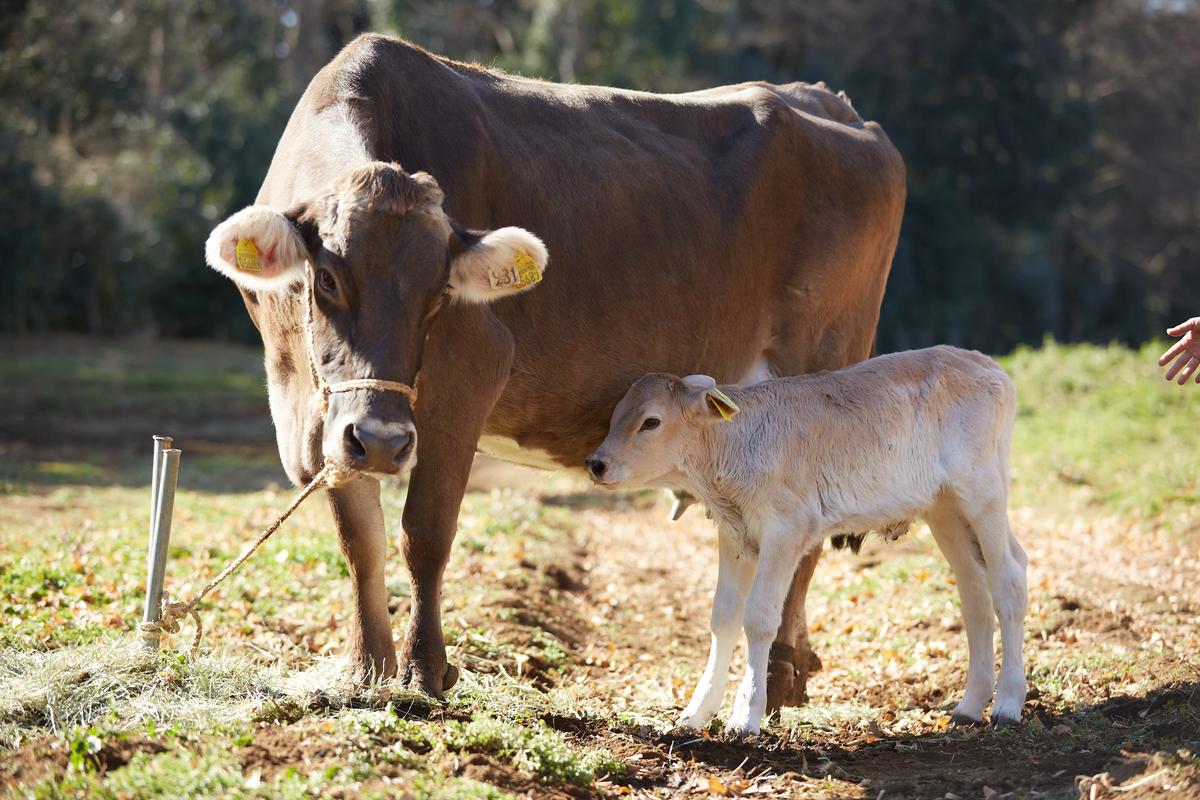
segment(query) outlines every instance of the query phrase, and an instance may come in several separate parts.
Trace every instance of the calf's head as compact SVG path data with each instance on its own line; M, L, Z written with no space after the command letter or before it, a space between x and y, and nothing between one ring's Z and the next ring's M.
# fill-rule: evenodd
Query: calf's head
M249 206L215 227L206 244L207 263L239 285L267 346L271 405L284 464L294 481L305 482L324 463L335 465L343 476L357 471L394 474L412 466L417 439L410 394L364 384L323 396L318 386L365 379L412 386L421 367L423 345L435 316L446 302L483 303L527 289L539 282L548 257L539 238L518 227L487 232L466 231L450 220L442 209L443 195L434 178L424 173L407 174L395 163L373 162L343 174L323 193L282 212L266 206Z
M703 433L704 428L714 423L729 419L739 411L737 405L717 387L714 379L705 375L694 375L682 378L662 373L650 373L637 380L615 408L608 433L602 444L586 461L586 468L594 482L608 488L649 486L664 480L679 470L689 448Z

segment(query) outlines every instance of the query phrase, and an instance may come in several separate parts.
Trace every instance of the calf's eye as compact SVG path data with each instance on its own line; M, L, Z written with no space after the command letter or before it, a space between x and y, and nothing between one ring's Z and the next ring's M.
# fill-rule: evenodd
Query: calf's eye
M660 420L656 418L650 417L645 420L640 427L639 432L650 431L660 426Z

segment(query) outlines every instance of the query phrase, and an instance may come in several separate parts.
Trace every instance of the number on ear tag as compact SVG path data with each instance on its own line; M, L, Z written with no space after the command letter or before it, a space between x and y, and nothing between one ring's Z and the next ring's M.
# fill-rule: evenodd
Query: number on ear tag
M534 258L525 252L519 250L514 253L514 265L516 269L517 277L516 288L525 288L537 284L543 278L538 270Z
M252 239L240 239L236 246L236 265L239 271L251 273L259 273L263 271L257 246Z

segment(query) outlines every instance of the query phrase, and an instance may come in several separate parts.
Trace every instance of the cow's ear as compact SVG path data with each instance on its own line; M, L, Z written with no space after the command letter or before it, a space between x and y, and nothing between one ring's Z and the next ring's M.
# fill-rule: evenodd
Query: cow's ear
M693 414L700 419L728 421L741 410L737 403L716 385L715 379L706 375L690 375L681 379L688 392L688 403Z
M303 205L285 214L267 206L250 206L236 213L217 226L210 235L206 244L206 258L210 266L228 277L243 288L258 291L273 291L283 289L303 278L308 248L301 230L305 214Z
M501 297L525 291L541 281L548 261L547 249L539 238L525 229L514 227L507 227L484 233L467 231L455 226L452 231L450 246L450 287L457 300L473 303L486 303Z

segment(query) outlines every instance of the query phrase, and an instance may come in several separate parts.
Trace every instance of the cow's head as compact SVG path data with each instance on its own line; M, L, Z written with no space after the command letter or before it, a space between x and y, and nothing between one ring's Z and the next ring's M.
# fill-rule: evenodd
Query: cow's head
M614 409L609 431L601 446L586 461L586 467L594 482L608 488L617 488L624 485L639 487L658 484L679 470L692 444L698 440L707 426L732 418L739 410L735 402L717 387L714 379L705 375L694 375L682 378L662 373L650 373L637 380Z
M283 212L264 206L249 206L218 225L207 240L206 255L210 265L233 280L253 301L287 311L270 320L255 315L269 352L282 350L286 369L268 364L273 414L285 466L294 480L302 481L324 462L343 470L393 474L412 466L417 436L410 399L406 394L369 388L331 394L325 408L310 373L304 305L311 294L312 361L325 383L372 379L413 385L421 365L422 349L433 319L445 302L483 303L524 290L538 282L547 262L546 248L536 236L518 227L485 232L465 231L450 220L442 209L443 194L434 179L426 173L407 174L396 164L373 162L340 176L326 192Z

